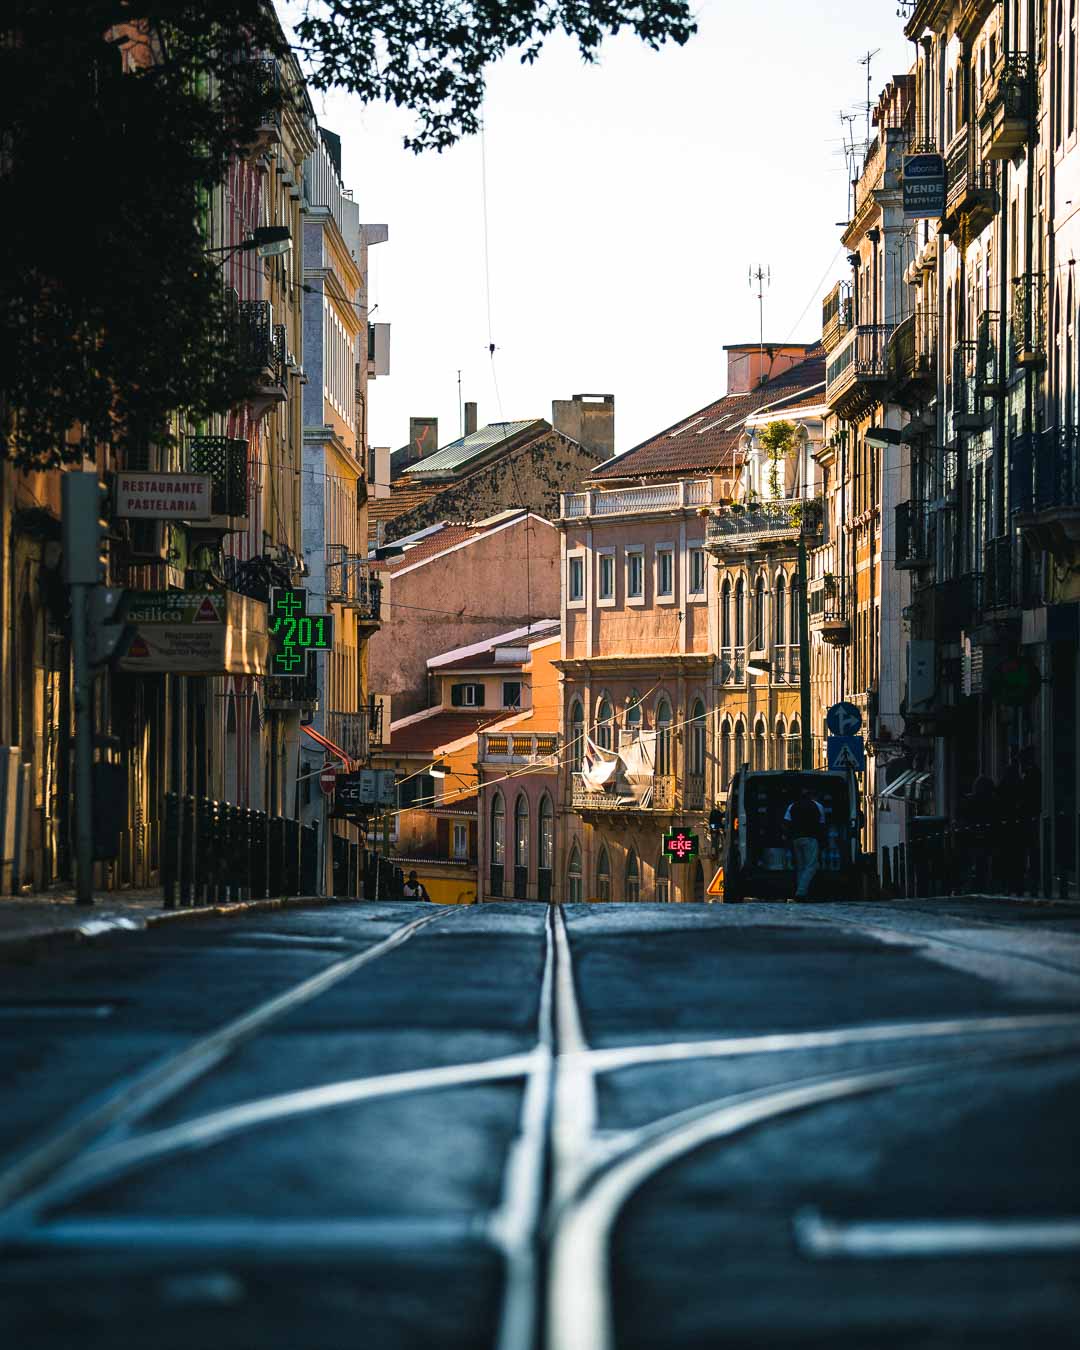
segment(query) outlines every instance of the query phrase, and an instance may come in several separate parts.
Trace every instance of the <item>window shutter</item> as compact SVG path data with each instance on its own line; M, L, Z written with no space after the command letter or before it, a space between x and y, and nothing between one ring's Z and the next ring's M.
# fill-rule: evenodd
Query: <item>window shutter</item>
M463 694L464 686L460 685L455 685L451 687L451 706L459 707L463 705Z
M436 822L436 835L438 855L443 858L450 858L450 819L440 818Z
M474 692L474 706L480 707L484 706L484 702L485 688L483 684L477 684L473 686Z

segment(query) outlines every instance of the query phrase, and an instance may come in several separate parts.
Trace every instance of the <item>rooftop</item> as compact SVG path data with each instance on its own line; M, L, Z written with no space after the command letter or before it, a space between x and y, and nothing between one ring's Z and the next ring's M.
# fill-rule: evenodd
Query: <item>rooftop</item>
M443 746L473 734L486 724L500 719L505 715L504 710L492 711L479 709L468 711L433 708L391 724L389 745L379 750L381 755L398 755L405 754L430 755Z
M548 425L542 418L492 423L456 440L415 462L402 471L401 480L421 481L430 476L454 476L484 454L528 430L547 431Z
M528 659L526 655L517 661L498 659L498 650L527 652L528 647L535 644L541 639L549 639L559 634L561 623L559 619L534 620L530 625L518 627L501 634L455 649L427 660L428 669L436 670L470 669L489 667L496 669L523 664Z

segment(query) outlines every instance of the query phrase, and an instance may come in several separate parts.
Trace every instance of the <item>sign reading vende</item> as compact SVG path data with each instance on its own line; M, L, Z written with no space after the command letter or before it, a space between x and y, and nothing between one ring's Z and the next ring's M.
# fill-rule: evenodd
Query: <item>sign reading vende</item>
M946 202L946 176L943 156L933 153L920 153L903 157L903 210L905 217L939 217L944 214Z
M211 516L212 479L210 475L127 470L118 472L115 479L115 514L122 518L180 520L208 520Z

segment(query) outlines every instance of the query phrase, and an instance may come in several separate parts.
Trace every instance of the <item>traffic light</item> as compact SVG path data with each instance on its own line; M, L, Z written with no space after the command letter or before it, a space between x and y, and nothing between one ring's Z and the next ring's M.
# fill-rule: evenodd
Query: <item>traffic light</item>
M112 660L123 656L135 635L136 629L125 622L129 599L128 591L96 585L89 593L87 619L87 652L89 665L93 668L106 665Z
M106 579L109 487L94 473L70 471L63 474L61 481L62 511L63 580L68 584L98 585Z

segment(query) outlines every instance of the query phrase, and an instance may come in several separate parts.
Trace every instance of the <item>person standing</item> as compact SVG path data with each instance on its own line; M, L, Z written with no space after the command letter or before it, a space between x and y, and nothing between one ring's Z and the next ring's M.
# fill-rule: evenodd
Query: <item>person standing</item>
M414 870L409 873L408 879L403 889L403 895L406 900L431 901L424 885L419 881L417 872Z
M788 806L784 816L785 825L792 840L796 877L795 900L804 900L808 898L810 887L819 868L821 840L825 824L825 812L823 806L813 795L808 786L802 786L798 796Z

